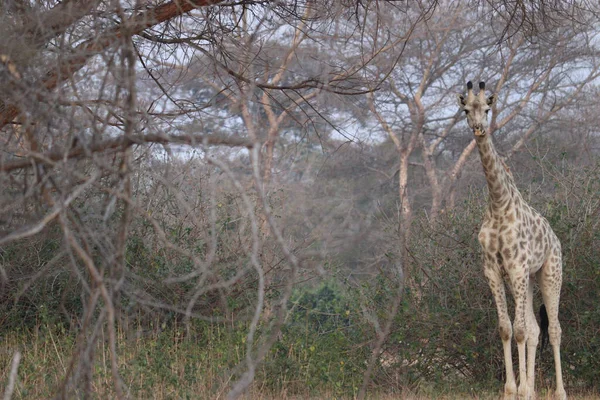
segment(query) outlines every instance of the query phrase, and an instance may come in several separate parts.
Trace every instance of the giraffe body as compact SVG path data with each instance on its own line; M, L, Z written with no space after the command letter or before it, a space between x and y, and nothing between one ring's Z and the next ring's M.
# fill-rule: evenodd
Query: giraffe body
M471 81L469 82L467 98L459 94L459 106L466 112L469 125L474 132L488 186L489 202L478 238L482 248L484 273L495 299L499 321L499 330L503 345L506 372L505 399L531 399L534 395L535 354L540 331L533 310L533 284L536 279L539 284L548 315L550 343L553 349L556 373L556 399L566 399L562 378L560 355L561 328L558 319L558 312L562 275L562 257L560 241L552 230L547 220L525 202L515 184L512 174L496 152L491 137L487 133L487 114L496 101L495 95L485 98L484 93L485 83L481 83L478 97L473 94ZM513 334L517 343L519 359L519 385L517 388L512 362L511 341ZM515 301L515 316L513 325L509 317L505 292L505 283L509 287Z

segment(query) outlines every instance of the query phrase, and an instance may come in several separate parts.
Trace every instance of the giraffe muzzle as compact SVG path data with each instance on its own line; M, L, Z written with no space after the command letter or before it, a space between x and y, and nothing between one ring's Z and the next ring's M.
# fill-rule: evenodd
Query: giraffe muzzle
M477 127L473 129L475 137L476 136L484 136L486 133L487 132L483 129L479 127Z

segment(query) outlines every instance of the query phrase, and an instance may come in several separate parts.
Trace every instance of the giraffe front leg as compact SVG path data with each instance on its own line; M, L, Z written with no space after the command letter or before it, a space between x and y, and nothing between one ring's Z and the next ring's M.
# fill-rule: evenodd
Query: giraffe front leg
M504 387L504 400L514 400L517 393L517 387L513 368L512 359L511 339L512 337L512 325L507 312L505 317L499 317L499 328L500 336L502 341L504 357L506 380Z
M505 365L506 379L504 390L504 400L511 400L515 399L517 392L517 388L513 369L511 344L512 334L512 326L508 312L504 284L502 277L493 263L489 262L484 265L485 276L487 277L489 285L494 297L497 309L499 324L499 333L502 341Z
M530 278L527 292L526 315L527 339L527 382L529 389L530 396L535 397L535 372L536 350L539 340L540 329L536 320L533 307L533 280Z
M519 399L529 400L533 394L530 393L527 376L526 350L527 338L528 334L526 320L527 291L529 284L529 275L526 273L521 275L511 277L512 288L515 301L515 308L514 331L515 338L517 345L519 361L519 384L517 392Z

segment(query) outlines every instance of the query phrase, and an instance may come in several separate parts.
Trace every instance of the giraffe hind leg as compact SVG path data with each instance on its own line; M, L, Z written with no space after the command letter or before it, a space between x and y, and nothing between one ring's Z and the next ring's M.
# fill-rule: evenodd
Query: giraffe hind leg
M562 263L559 251L554 256L549 258L538 273L538 280L542 294L548 321L548 334L554 357L556 384L555 398L558 400L564 400L567 398L563 383L560 350L562 332L558 316L559 309L560 293L562 282Z
M549 341L549 335L548 331L549 325L548 317L545 305L541 304L539 312L540 317L541 339L541 343L540 352L543 352L547 346Z

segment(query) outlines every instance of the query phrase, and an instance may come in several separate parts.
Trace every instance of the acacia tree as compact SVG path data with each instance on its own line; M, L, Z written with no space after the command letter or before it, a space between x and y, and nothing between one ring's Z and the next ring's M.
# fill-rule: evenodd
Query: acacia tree
M439 4L435 14L418 25L403 45L402 58L396 59L393 52L381 56L371 69L374 75L387 77L378 89L367 95L367 103L383 137L387 137L384 145L394 149L391 170L389 164L379 171L381 175L396 177L398 190L396 203L388 205L398 209L396 224L399 257L411 291L418 302L432 272L413 258L418 249L411 249L409 242L415 211L424 210L431 225L435 226L440 214L454 209L461 183L481 174L478 158L472 155L476 142L460 124L462 118L455 104L456 94L462 92L467 80L485 80L493 92L498 93L500 100L490 116L490 134L501 140L506 156L510 157L522 150L531 137L552 125L561 111L570 108L600 74L600 65L597 61L598 52L594 28L566 27L534 37L528 32L503 31L506 35L500 43L498 33L505 25L483 22L466 4ZM386 334L381 336L375 351L380 355ZM394 307L386 317L387 322L394 318L397 311ZM394 23L392 16L389 21L382 17L379 23ZM396 67L387 75L391 63ZM426 185L418 183L424 178Z
M275 2L173 1L148 4L77 0L45 3L12 2L3 4L2 27L4 34L0 47L3 79L0 115L4 151L0 160L2 186L8 189L1 198L3 223L0 247L14 249L47 237L60 244L38 271L1 265L3 285L14 289L19 276L29 276L28 290L38 278L66 264L72 289L79 288L82 312L72 317L79 335L58 396L69 397L76 389L91 394L95 345L105 327L108 335L114 395L121 399L126 391L119 372L117 326L128 322L126 303L142 310L167 309L183 315L188 323L193 318L219 320L202 309L207 297L230 295L246 282L253 291L239 317L249 322L245 360L236 371L229 397L238 398L251 382L257 366L277 337L285 315L291 288L303 260L284 238L272 212L268 194L276 145L285 126L305 124L319 114L316 99L324 93L331 97L363 93L370 90L362 70L381 49L381 43L365 43L355 29L371 8L371 2L351 7L314 2ZM289 267L274 315L269 319L261 337L255 337L266 300L266 247L278 248L282 263ZM219 200L224 187L234 193L240 243L217 232L223 207ZM248 157L250 167L235 171L226 147ZM332 35L330 21L336 21L333 39L351 49L329 43L326 55L319 40ZM161 296L155 278L165 285L176 285L170 299ZM171 263L159 276L152 276L148 267L158 262ZM191 192L189 179L198 179L196 193ZM27 265L27 254L22 254L21 265ZM136 243L141 234L147 240Z
M238 397L252 381L257 366L278 336L293 282L310 254L289 244L274 216L269 196L275 180L273 171L285 145L285 131L321 125L342 133L341 121L349 115L342 105L344 96L374 92L371 107L400 152L402 220L401 230L407 238L414 206L410 197L410 156L420 148L425 149L423 163L434 190L436 214L442 206L437 193L452 193L452 182L457 180L469 152L458 158L455 178L445 178L439 173L451 127L438 145L428 132L452 126L441 110L445 97L435 106L424 99L433 89L450 91L451 85L444 83L460 66L458 62L442 72L444 62L435 57L436 49L448 53L448 35L460 35L454 30L435 32L426 21L435 15L436 0L413 5L364 1L351 3L194 0L131 2L65 0L37 2L11 1L1 4L0 29L0 132L4 147L0 160L0 184L3 188L0 206L2 252L13 256L0 266L1 285L18 300L40 278L55 271L68 272L69 295L80 298L81 311L71 321L78 332L77 343L57 395L67 398L80 388L87 395L91 394L95 345L106 328L115 396L121 399L126 392L118 364L117 325L127 325L128 311L166 309L190 319L222 320L205 307L213 300L250 291L245 306L236 316L249 322L245 359L235 371L230 397ZM284 285L261 337L256 333L264 307L269 267L285 263ZM403 264L397 268L398 289L383 325L376 323L376 341L360 396L365 394L372 370L400 302ZM390 90L397 105L408 104L410 129L400 138L379 93ZM17 250L25 246L41 249L59 243L49 255L38 251L39 263L31 263L31 255ZM565 82L549 73L529 96L537 98L542 86ZM502 12L512 22L520 11L509 4ZM420 43L430 59L419 59L414 43ZM409 61L425 60L418 69L403 60L410 49ZM26 276L28 284L17 290L18 278ZM156 265L168 265L153 276L151 269ZM440 122L428 116L431 110L440 113ZM280 258L269 265L268 254L275 253ZM231 161L237 154L249 167Z
M454 94L462 91L461 84L469 80L486 80L494 92L501 94L499 103L491 116L491 131L508 143L507 157L520 150L530 137L554 119L559 111L572 104L588 84L598 77L597 50L594 45L595 32L564 28L553 35L553 47L528 42L524 36L514 36L498 46L493 28L478 22L476 14L469 13L463 6L451 5L420 26L407 43L405 52L399 66L390 74L385 83L388 90L376 92L370 96L369 105L382 130L392 143L398 154L398 177L403 219L410 220L413 212L413 197L409 193L409 178L415 176L417 169L423 169L430 187L429 199L426 207L430 220L435 220L441 210L454 207L457 183L475 147L475 143L458 124L462 117L454 109Z

